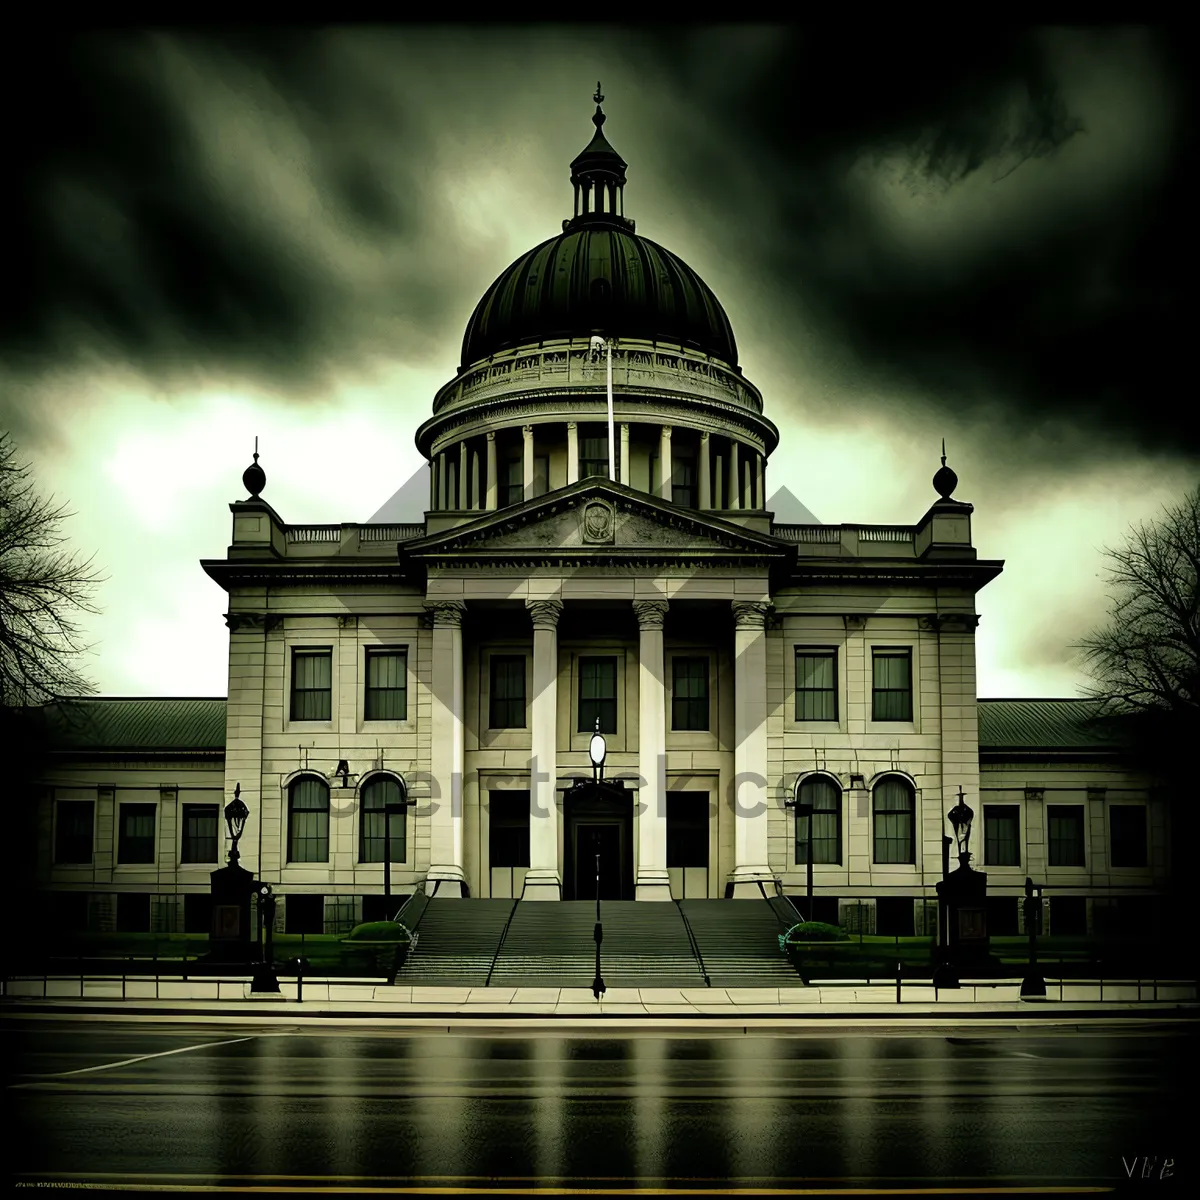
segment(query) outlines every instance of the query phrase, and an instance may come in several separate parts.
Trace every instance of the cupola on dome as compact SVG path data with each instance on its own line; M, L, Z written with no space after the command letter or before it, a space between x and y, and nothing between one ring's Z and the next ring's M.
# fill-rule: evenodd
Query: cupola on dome
M460 370L506 349L547 340L587 337L593 333L677 344L704 353L736 368L736 345L729 319L713 292L687 264L657 243L636 235L633 222L623 215L625 164L601 131L605 121L598 84L596 95L595 136L571 165L576 215L563 223L563 232L522 255L497 278L476 306L465 332Z

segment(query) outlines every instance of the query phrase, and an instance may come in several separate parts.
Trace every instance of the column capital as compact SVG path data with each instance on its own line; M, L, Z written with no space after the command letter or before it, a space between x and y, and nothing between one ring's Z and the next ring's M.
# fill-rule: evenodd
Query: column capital
M671 439L673 426L665 424L661 426L661 436L666 439Z
M563 607L562 602L557 600L527 600L525 603L531 617L534 629L556 629Z
M703 444L709 442L710 438L710 431L702 431L700 436L700 440Z
M495 438L495 430L488 430L485 435L487 442L494 442Z
M765 602L747 602L733 601L731 605L736 626L742 628L765 629L767 615L771 606Z
M573 431L577 430L577 421L569 421L566 423L568 431Z
M634 601L632 606L638 621L639 629L662 629L669 606L668 601L650 600L648 601Z
M529 438L532 437L533 431L533 424L524 424L522 427L522 433L525 438Z
M466 607L465 602L460 600L437 601L424 603L424 609L436 627L461 627Z

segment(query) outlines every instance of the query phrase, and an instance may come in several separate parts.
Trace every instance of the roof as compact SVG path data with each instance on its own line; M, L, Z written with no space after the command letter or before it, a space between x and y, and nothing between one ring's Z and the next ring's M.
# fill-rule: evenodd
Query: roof
M1044 750L1116 751L1120 746L1110 728L1096 721L1100 711L1100 702L1086 699L979 699L978 704L978 739L981 752L1005 750Z
M127 752L160 754L166 752L224 752L226 739L226 698L133 698L99 697L59 702L44 709L55 748L62 751Z

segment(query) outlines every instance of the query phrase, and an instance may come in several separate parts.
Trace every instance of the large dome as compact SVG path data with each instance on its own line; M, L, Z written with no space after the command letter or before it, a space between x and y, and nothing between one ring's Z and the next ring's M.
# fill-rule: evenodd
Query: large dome
M586 337L596 331L613 338L635 338L678 344L712 356L736 368L737 350L729 319L712 291L686 263L658 244L632 232L629 222L591 213L589 220L569 222L565 232L538 245L511 264L486 291L467 324L460 367L464 368L501 350L549 339Z

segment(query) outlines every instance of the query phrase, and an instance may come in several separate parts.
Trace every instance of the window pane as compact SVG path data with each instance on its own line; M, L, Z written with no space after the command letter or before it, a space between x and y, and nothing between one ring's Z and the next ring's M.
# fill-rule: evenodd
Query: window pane
M327 862L328 855L329 793L323 781L307 778L294 782L289 789L289 862Z
M874 858L877 863L914 863L914 816L915 798L907 781L891 778L880 781L874 791Z
M525 672L526 662L524 655L493 655L490 661L489 727L494 729L511 728L524 728L526 724Z
M1111 805L1110 810L1110 862L1113 867L1145 867L1147 863L1147 843L1146 808L1141 805Z
M390 859L393 863L406 861L406 811L388 816L384 806L399 804L405 799L404 791L397 779L381 776L367 783L362 789L360 820L360 861L366 863L383 862L385 855L385 839L390 835ZM390 820L390 831L385 823Z
M331 715L331 649L301 650L293 650L292 720L329 720Z
M708 661L706 657L674 657L673 665L672 728L678 730L709 730Z
M196 805L184 804L183 809L183 834L181 852L181 863L215 863L218 859L218 839L219 805Z
M873 650L873 720L912 720L911 658L909 649L898 650Z
M797 799L801 805L813 804L812 824L813 864L841 864L841 847L840 790L832 780L818 775L802 782ZM798 810L795 816L795 860L797 864L806 864L808 859L809 817Z
M589 436L580 439L580 477L599 476L608 477L608 453L606 436L593 437Z
M616 689L617 661L615 657L580 658L579 731L584 732L594 732L599 717L601 733L611 734L616 732Z
M989 806L984 809L985 836L984 859L985 865L1006 866L1020 866L1019 828L1019 809L1015 806Z
M65 864L91 864L93 855L93 837L94 801L59 801L57 805L57 817L55 843L55 862Z
M365 720L403 720L407 719L406 704L406 652L389 650L368 650L366 659L367 677L365 700Z
M156 806L152 804L120 804L118 862L124 864L152 864L155 860L155 824Z
M837 719L836 690L836 651L820 651L804 650L796 652L796 719L802 721L819 720L832 721Z
M1048 841L1048 861L1050 866L1084 866L1084 819L1082 806L1047 806Z

